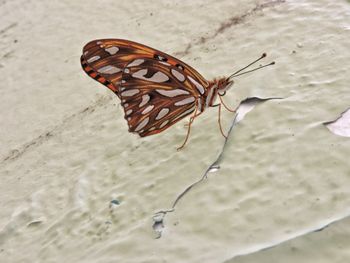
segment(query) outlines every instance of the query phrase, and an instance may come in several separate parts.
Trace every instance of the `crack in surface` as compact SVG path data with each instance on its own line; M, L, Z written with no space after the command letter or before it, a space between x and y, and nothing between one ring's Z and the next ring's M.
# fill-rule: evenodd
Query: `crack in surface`
M229 259L228 259L224 262L230 262L235 259L237 258L246 256L261 252L284 244L292 240L297 239L301 237L306 236L310 234L320 232L340 222L345 219L349 218L350 214L347 213L345 216L341 216L328 221L312 229L305 231L301 233L297 233L293 236L277 242L270 244L261 244L259 248L254 247L251 251L247 251L247 252L235 255Z
M48 131L47 131L30 141L30 142L23 144L10 152L10 153L1 160L0 164L2 164L8 161L17 159L18 158L31 149L36 146L38 146L53 136L59 133L60 129L66 124L72 121L77 117L82 116L88 113L88 112L92 112L98 107L103 105L107 100L111 99L111 97L101 97L93 104L63 119L60 124L57 125Z
M348 108L340 114L335 120L322 123L334 134L340 136L346 137L350 137L350 108Z
M237 112L234 117L232 121L221 151L216 160L209 166L200 179L191 184L183 191L177 196L170 209L166 210L163 210L156 212L153 218L154 223L153 223L152 227L156 234L157 234L156 238L160 238L164 227L164 221L166 214L170 212L174 212L177 204L192 188L199 184L205 179L207 179L210 172L217 172L220 168L220 163L226 150L227 144L231 136L232 131L234 126L240 122L248 112L252 110L256 105L264 102L269 100L280 99L284 99L280 97L261 98L255 97L249 97L242 101L241 101L237 109ZM243 112L239 112L244 106L248 106L248 108L243 110Z
M231 17L227 22L222 23L220 27L218 28L214 34L214 37L222 33L231 27L238 24L243 23L246 18L253 15L258 12L261 11L266 8L272 7L278 4L284 3L286 1L284 0L272 0L274 1L269 1L261 4L257 4L255 7L244 14L243 15Z
M284 3L287 1L285 0L271 0L273 1L269 1L259 4L258 4L253 8L245 13L241 15L236 15L230 18L225 22L221 23L221 24L218 29L215 30L211 36L204 37L200 37L198 41L194 41L193 45L190 42L183 51L175 52L174 55L177 56L184 56L189 54L192 47L194 45L203 44L212 39L223 33L227 30L233 26L243 23L247 18L267 8L275 6L279 4Z
M0 35L4 34L5 33L9 30L17 26L19 24L17 23L13 23L4 28L0 30Z

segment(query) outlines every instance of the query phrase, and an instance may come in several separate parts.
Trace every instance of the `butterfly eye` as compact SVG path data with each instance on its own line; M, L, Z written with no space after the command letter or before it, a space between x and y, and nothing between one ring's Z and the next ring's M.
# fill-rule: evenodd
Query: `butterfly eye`
M160 61L166 62L167 60L167 58L161 56L156 54L154 54L154 58Z
M184 67L182 65L178 64L176 64L176 67L179 69L183 71L184 69Z

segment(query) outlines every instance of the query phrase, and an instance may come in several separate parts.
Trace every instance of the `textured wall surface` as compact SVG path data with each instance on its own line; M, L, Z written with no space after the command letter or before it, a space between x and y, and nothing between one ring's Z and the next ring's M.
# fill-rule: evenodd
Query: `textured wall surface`
M350 105L350 54L349 50L350 28L350 2L340 0L322 0L172 1L84 1L0 0L0 123L0 262L247 262L349 262L350 138L333 134L323 123L337 119ZM122 38L140 42L175 56L191 65L207 78L228 75L266 52L268 61L277 61L275 66L236 78L234 86L223 99L234 108L246 97L280 97L284 99L267 101L258 105L234 126L225 146L217 124L217 108L210 108L195 121L189 143L182 151L175 151L186 135L185 119L159 135L142 138L129 133L118 98L102 85L92 80L82 71L79 60L83 46L91 40L101 38ZM170 209L178 195L201 177L221 152L218 169L208 174L206 179L197 184L180 199L173 211L163 215L163 225L158 224L155 230L162 231L161 236L153 229L155 212ZM224 129L228 130L234 116L226 111L223 116Z

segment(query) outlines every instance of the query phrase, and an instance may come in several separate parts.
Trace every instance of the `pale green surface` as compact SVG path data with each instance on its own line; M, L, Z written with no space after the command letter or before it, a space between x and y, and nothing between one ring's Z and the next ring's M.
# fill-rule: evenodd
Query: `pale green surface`
M349 105L350 56L348 47L350 36L350 4L345 1L290 1L262 6L261 10L251 12L261 1L195 1L185 5L183 1L169 2L155 2L145 5L143 1L87 1L22 1L0 2L1 29L0 70L3 80L0 85L1 109L0 155L6 158L12 150L12 158L1 162L0 205L0 262L223 262L230 259L234 262L260 262L260 253L235 258L307 233L350 213L348 206L350 199L349 138L332 135L321 123L337 118ZM258 106L234 129L221 163L221 169L191 191L178 204L175 212L167 214L162 239L154 239L152 216L156 211L169 208L178 194L201 176L221 151L223 142L217 126L217 109L211 109L196 120L189 143L183 151L175 152L185 136L184 121L161 134L142 139L128 132L117 98L103 86L92 80L80 70L79 59L82 46L90 40L105 37L125 38L141 42L177 56L192 65L208 78L228 74L265 52L278 63L274 67L239 78L224 100L232 105L249 96L272 97L286 97L279 101L269 101ZM298 254L298 262L315 262L312 251L319 246L328 247L322 262L334 262L335 256L341 262L350 261L344 232L333 231L330 239L322 231L294 240L307 252ZM262 254L266 262L294 262L285 243ZM225 114L224 124L228 127L232 118L232 114ZM121 202L120 206L110 207L109 202L115 198ZM239 21L218 33L221 25ZM349 228L349 219L339 223ZM232 19L245 15L243 20ZM190 42L192 47L184 52Z
M326 228L320 232L311 233L291 240L269 249L248 255L240 256L226 262L227 263L243 263L258 262L262 263L279 262L289 263L298 262L316 262L320 263L329 262L337 263L343 262L347 262L350 257L349 245L350 247L349 230L350 218L346 218L338 222L337 222Z

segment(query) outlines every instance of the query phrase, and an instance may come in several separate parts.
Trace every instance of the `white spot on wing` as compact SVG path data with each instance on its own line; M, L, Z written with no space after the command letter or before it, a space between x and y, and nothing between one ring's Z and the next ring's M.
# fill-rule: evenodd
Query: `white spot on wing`
M168 124L169 120L167 120L163 122L159 127L160 129L164 127L164 126Z
M148 123L149 121L149 117L147 117L141 121L135 129L135 132L139 131L145 127Z
M167 66L171 66L172 65L167 62L161 61L158 62Z
M181 114L177 116L176 117L174 120L174 121L178 119L180 119L185 116L186 116L190 113L194 111L194 107L191 108Z
M132 67L142 65L140 64L144 63L145 60L143 59L137 59L133 61L126 66L128 67Z
M140 92L139 91L138 89L130 89L128 90L127 90L121 93L121 96L132 96Z
M108 48L106 48L105 51L112 55L116 54L119 50L119 48L114 46Z
M87 60L88 63L91 63L100 59L100 56L94 56L88 59Z
M120 69L114 66L108 65L106 66L105 66L97 70L99 73L106 74L113 74L117 73L121 71Z
M165 57L163 57L159 55L157 55L157 58L161 61L165 60Z
M170 108L162 108L159 112L155 118L157 120L161 119L166 115L168 114L170 110L168 109Z
M151 78L148 79L151 81L161 83L159 82L164 82L169 80L169 77L165 74L164 73L159 71L160 72L156 72Z
M190 93L188 91L180 89L166 90L160 89L156 89L157 92L162 95L168 97L175 97L181 95L189 95Z
M149 99L150 101L150 96L146 94L142 96L142 99L140 105L139 103L139 107L141 107L148 103Z
M193 97L190 97L186 98L182 100L178 101L173 104L176 106L180 106L184 105L189 104L195 101L195 98Z
M184 67L182 65L178 64L177 63L177 67L181 70L184 70Z
M152 77L148 78L144 77L145 74L147 74L147 69L142 69L132 74L132 77L149 81L160 83L160 82L164 82L170 79L169 78L166 74L165 74L159 71L155 73Z
M183 82L185 80L185 76L181 73L178 71L174 69L171 69L171 71L172 75L176 77L180 82Z
M202 94L204 94L205 91L203 86L190 76L188 76L189 80L194 84L198 91Z
M132 109L128 109L130 110L126 111L126 113L124 114L129 115L132 113Z
M143 77L145 76L143 75L147 74L147 71L149 70L145 69L142 69L132 74L132 77L142 79L147 79Z
M154 107L154 105L150 105L148 106L140 113L144 115L145 114L146 114L151 111Z

